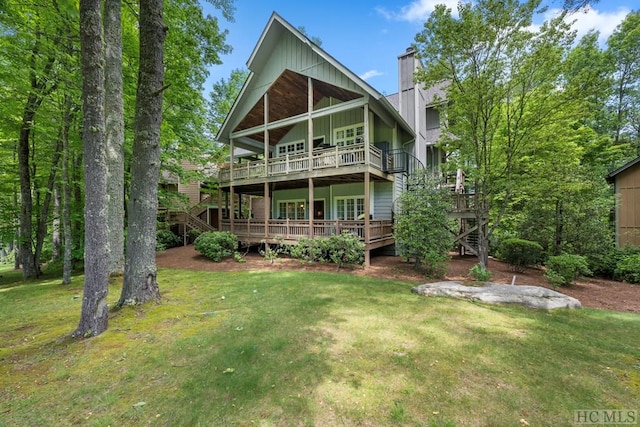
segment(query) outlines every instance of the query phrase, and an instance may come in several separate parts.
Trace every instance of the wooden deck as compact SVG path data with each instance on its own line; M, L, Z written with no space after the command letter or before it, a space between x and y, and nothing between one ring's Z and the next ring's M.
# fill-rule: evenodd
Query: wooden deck
M357 236L367 245L372 248L393 244L392 220L369 220L368 240L364 220L314 220L312 224L314 233L310 233L310 220L275 220L233 219L233 226L230 220L226 219L221 221L221 230L233 232L242 241L247 241L251 243L257 243L263 241L270 243L275 243L281 241L288 243L295 243L299 238L320 237L327 237L340 234L344 231L350 232Z
M284 156L255 161L239 164L224 165L220 167L218 178L222 185L232 182L239 184L245 181L275 177L281 177L291 174L305 172L336 170L337 173L340 168L355 166L367 165L379 171L387 171L387 165L383 165L383 152L374 146L369 146L369 153L368 160L364 144L356 144L342 147L337 146L323 149L314 150L310 157L308 153Z

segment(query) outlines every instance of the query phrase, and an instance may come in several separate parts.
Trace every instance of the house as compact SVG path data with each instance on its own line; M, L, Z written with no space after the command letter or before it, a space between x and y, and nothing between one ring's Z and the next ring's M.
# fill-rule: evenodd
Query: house
M241 162L232 155L229 163L219 169L218 229L233 232L245 243L294 243L301 237L327 236L347 231L357 234L365 245L365 264L369 262L371 251L380 248L394 252L392 229L395 201L406 188L407 180L418 167L438 167L443 157L435 145L440 133L440 120L433 101L442 98L442 87L424 89L413 81L414 70L422 65L411 48L398 57L399 77L399 93L387 97L373 88L274 12L247 62L250 74L218 134L219 141L230 145L232 154L239 148L255 153L257 160ZM263 202L261 209L247 206L252 197L259 197Z
M229 164L219 169L219 229L232 232L246 243L294 242L301 237L329 236L347 230L356 234L365 242L366 263L373 249L394 246L392 227L395 201L406 185L406 180L413 170L424 165L437 166L442 158L434 145L440 132L439 119L433 107L427 114L427 106L436 90L426 91L413 83L413 73L419 62L411 49L399 56L399 93L389 97L384 96L331 56L275 12L271 17L247 63L250 74L218 134L218 140L230 145L232 154L238 147L261 156L258 160L241 163L232 155ZM259 196L263 201L261 212L246 205L251 196Z
M616 197L615 218L615 232L616 244L618 247L633 246L640 246L640 156L619 168L613 171L607 175L607 181L613 184Z

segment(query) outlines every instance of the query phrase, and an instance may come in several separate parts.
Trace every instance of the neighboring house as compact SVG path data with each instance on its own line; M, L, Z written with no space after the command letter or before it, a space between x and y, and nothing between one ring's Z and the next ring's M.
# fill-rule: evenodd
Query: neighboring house
M426 166L437 167L443 158L435 144L440 131L440 118L431 104L435 95L443 95L438 89L425 90L413 82L413 72L421 64L411 48L399 56L399 93L385 97L274 12L247 62L250 74L218 134L219 141L230 145L232 154L239 148L253 152L260 159L241 163L232 155L229 163L219 168L219 229L233 232L245 243L295 242L301 237L329 236L346 230L357 234L365 243L367 264L372 250L384 247L392 251L394 242L392 231L394 203L406 186L406 180L416 168ZM247 207L252 195L263 199L262 208Z
M615 217L615 228L616 244L618 247L633 246L640 246L640 156L610 173L607 177L607 181L613 184L616 198Z

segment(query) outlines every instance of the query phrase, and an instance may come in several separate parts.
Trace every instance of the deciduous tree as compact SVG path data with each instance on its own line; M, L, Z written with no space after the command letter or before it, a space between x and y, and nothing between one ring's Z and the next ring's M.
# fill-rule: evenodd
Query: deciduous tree
M107 296L108 292L109 256L107 214L107 170L106 147L104 129L104 99L105 95L104 78L103 34L101 4L100 0L80 0L80 25L81 61L83 82L82 89L84 165L84 173L86 193L85 200L85 276L81 315L79 324L72 336L79 337L95 336L106 330L108 318Z

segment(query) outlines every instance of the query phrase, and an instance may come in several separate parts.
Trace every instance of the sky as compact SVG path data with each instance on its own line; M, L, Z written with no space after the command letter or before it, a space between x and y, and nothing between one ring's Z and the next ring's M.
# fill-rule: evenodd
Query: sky
M229 22L220 17L220 27L228 30L227 43L233 47L232 53L222 56L223 65L211 66L204 93L209 93L213 84L223 78L227 79L234 68L246 68L246 63L269 19L274 11L296 28L304 27L307 36L319 38L322 42L321 47L342 64L358 75L380 92L387 95L398 91L397 57L411 45L436 4L445 3L455 11L458 0L279 0L275 1L255 0L235 0L234 22ZM573 14L570 19L577 21L574 25L579 37L592 29L600 31L600 42L604 46L607 38L630 11L640 9L640 0L600 0L590 9ZM563 0L546 0L548 17L558 13ZM210 4L203 2L205 13L221 16ZM540 17L535 23L541 23L544 18Z

